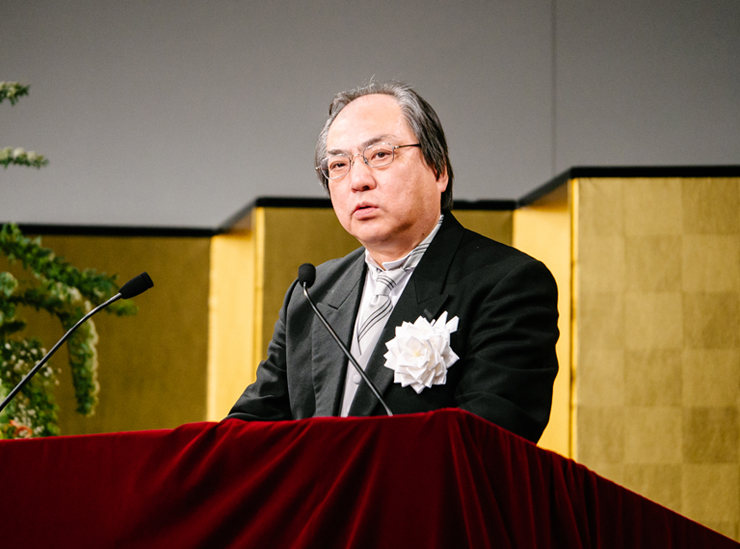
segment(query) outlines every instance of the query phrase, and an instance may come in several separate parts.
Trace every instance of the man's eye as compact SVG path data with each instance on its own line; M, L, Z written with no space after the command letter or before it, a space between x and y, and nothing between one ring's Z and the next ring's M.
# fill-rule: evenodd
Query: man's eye
M328 168L330 171L334 171L343 169L347 166L347 162L343 159L335 159L337 160L332 160L328 162Z
M368 162L371 164L376 163L387 161L391 158L392 151L386 148L378 148L370 151L369 152Z

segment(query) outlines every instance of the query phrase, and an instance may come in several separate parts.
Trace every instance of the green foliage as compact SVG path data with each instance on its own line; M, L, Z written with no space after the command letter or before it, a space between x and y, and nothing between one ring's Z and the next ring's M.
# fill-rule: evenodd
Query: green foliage
M34 272L39 280L43 281L43 285L28 289L24 299L38 309L50 307L59 307L75 297L75 291L96 306L102 303L119 290L114 278L104 274L98 274L93 268L81 271L63 259L56 257L52 250L41 246L41 238L32 239L24 235L15 224L5 224L0 229L0 252L12 262L20 261L24 269ZM118 301L107 309L121 315L132 314L135 310L134 304L127 301ZM61 310L54 313L60 314Z
M2 81L0 84L0 104L7 98L12 106L17 102L19 97L28 95L30 86L25 86L17 82L8 82Z
M39 168L48 164L48 160L44 156L32 151L27 151L19 147L5 147L0 150L0 162L6 169L10 165L15 165ZM7 98L12 106L16 104L20 97L28 95L30 86L25 86L17 82L3 82L0 82L0 104Z
M0 150L0 162L6 169L10 164L39 168L48 164L48 160L44 156L40 155L33 151L28 152L21 148L15 148L7 147Z
M56 376L48 362L0 414L0 438L25 438L57 435L59 431L57 424L57 408L51 393L52 386L57 383ZM45 351L36 338L21 340L0 340L0 371L2 378L0 385L0 396L5 397L8 391L18 383L44 355Z
M20 282L9 272L0 273L0 345L3 349L0 367L0 386L9 391L42 356L36 356L41 346L33 339L19 339L16 335L25 328L25 322L15 316L18 305L45 311L58 319L64 329L68 330L88 312L118 292L115 278L89 269L82 271L55 255L50 249L42 247L39 238L33 239L26 237L14 224L5 224L0 229L0 254L5 255L11 264L18 261L33 276ZM0 417L0 436L45 436L56 433L56 409L51 392L56 376L51 368L44 368L44 376L37 375L19 394ZM77 412L86 415L93 414L98 401L97 360L96 346L98 338L94 323L89 319L67 341L69 359L77 403ZM118 301L105 310L118 315L132 315L137 310L131 301Z

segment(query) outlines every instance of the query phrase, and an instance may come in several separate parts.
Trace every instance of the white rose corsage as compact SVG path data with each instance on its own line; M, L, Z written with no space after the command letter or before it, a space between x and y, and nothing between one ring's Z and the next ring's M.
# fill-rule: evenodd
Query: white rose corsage
M447 310L431 322L421 316L412 324L406 321L395 329L396 337L386 343L385 367L394 370L394 381L405 387L410 385L418 394L425 388L445 383L448 368L454 364L459 358L450 346L450 334L457 330L459 320L457 316L447 322Z

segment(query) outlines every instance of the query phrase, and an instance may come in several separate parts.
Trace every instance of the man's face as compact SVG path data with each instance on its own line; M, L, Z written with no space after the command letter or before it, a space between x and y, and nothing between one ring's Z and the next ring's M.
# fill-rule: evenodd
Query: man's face
M420 147L409 147L395 150L395 160L390 165L379 168L369 168L358 155L349 174L339 179L329 181L329 190L334 210L342 226L362 244L377 262L389 261L402 257L414 248L434 227L440 215L440 198L447 185L446 172L438 178L424 160ZM419 143L403 116L401 109L395 99L387 95L375 94L361 97L346 105L330 126L327 138L327 154L345 153L351 155L361 153L370 144L382 142L398 145Z

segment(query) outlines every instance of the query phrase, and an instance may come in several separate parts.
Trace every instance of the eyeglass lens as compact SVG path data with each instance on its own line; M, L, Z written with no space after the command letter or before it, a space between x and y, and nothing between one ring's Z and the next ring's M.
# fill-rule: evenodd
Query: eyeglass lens
M364 163L373 168L377 168L389 165L393 162L394 156L394 147L386 143L379 143L371 145L364 149L362 155ZM349 173L353 162L353 158L346 154L340 154L327 157L321 164L321 171L328 179L335 179L343 176Z

